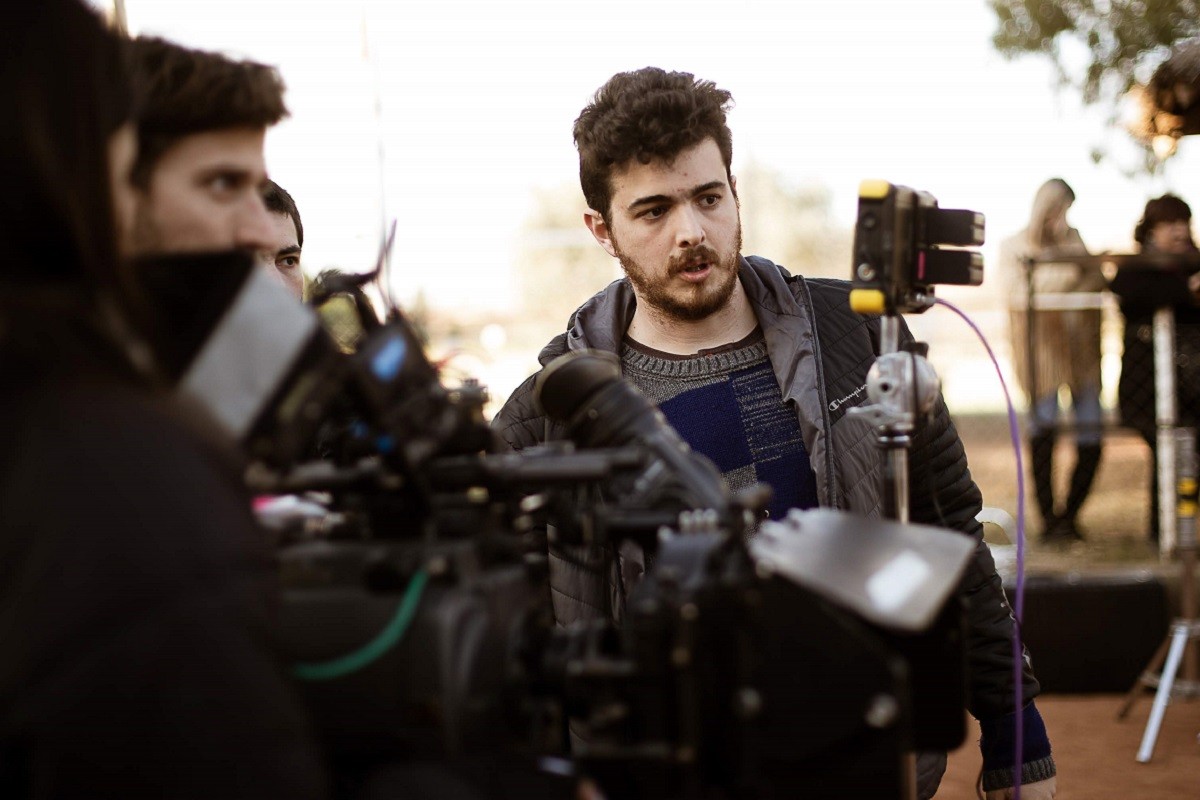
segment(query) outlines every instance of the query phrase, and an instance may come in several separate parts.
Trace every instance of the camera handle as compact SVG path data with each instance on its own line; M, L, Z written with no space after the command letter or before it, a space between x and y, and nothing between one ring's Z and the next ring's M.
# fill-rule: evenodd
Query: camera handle
M849 414L866 418L875 428L877 444L884 453L884 467L882 475L884 517L904 523L909 522L909 485L908 452L918 421L932 410L940 390L940 380L926 358L927 344L914 342L901 347L899 341L900 315L888 314L881 317L881 354L869 370L867 378L868 405L849 409Z

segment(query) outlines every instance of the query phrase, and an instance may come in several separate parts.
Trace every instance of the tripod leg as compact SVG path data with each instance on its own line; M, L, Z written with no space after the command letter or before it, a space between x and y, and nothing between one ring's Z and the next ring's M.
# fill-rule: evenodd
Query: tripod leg
M1171 693L1173 683L1189 638L1190 624L1176 621L1172 632L1170 648L1160 679L1159 685L1147 725L1136 759L1139 763L1149 763Z
M1127 716L1133 705L1141 694L1145 685L1145 676L1155 672L1162 666L1172 639L1169 635L1162 643L1144 670L1138 677L1127 695L1125 703L1117 714L1117 719L1123 719Z

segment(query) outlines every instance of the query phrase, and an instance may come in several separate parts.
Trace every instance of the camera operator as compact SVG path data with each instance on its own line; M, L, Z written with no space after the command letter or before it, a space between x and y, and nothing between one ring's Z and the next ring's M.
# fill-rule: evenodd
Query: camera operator
M265 131L286 116L282 81L274 68L249 61L235 61L216 53L190 49L161 39L142 36L131 43L134 78L142 108L137 125L139 148L133 172L136 202L135 224L126 245L135 256L242 250L253 253L277 250L274 220L263 201L269 186L263 152ZM277 272L273 260L264 267Z
M304 289L304 277L301 265L304 231L297 205L291 195L274 181L268 181L263 197L271 222L271 245L269 249L259 251L258 259L261 266L278 277L282 285L299 300L303 299Z
M0 34L0 100L13 112L0 129L0 172L6 177L0 212L0 239L5 243L0 296L0 403L6 424L0 454L0 570L0 783L4 797L319 797L326 782L306 721L276 658L271 623L272 563L256 530L230 455L155 382L151 349L143 344L148 301L118 257L117 229L130 240L137 197L129 180L136 142L121 43L77 0L42 0L6 12Z
M543 366L569 350L597 349L619 355L624 376L650 397L693 448L716 462L733 491L760 481L771 485L775 497L768 514L779 518L791 507L829 506L879 516L882 459L867 422L846 413L866 400L866 372L879 353L879 325L850 311L847 282L796 277L764 258L741 256L741 225L735 178L730 173L732 142L725 115L732 95L689 74L646 68L612 76L574 123L581 183L589 208L583 220L601 247L620 261L626 276L588 300L539 356ZM978 543L964 586L969 605L970 712L981 722L987 797L1011 795L1014 728L1011 641L1014 621L976 518L982 496L971 478L963 446L940 398L934 417L916 437L911 453L911 519L962 531ZM641 556L626 544L616 560L607 552L552 552L550 581L556 619L562 625L609 615L622 618L625 594L644 572ZM1053 797L1055 768L1044 726L1033 702L1039 685L1027 666L1024 673L1024 798ZM493 424L517 451L562 435L562 429L543 417L534 405L532 376L514 392ZM918 758L920 797L932 797L945 769L944 752Z

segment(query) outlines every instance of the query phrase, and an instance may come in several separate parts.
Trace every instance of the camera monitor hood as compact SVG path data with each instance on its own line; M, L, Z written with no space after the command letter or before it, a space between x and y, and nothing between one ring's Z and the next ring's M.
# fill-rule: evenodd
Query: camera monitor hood
M134 269L141 286L153 300L157 314L153 345L159 366L182 394L200 403L233 439L244 443L313 348L320 350L324 335L315 312L301 303L262 269L257 268L250 253L235 251L158 256L135 262Z
M918 632L928 629L959 584L975 546L972 538L936 527L875 519L831 509L817 509L791 512L785 521L764 523L750 545L751 554L761 568L768 569L882 627L904 632Z

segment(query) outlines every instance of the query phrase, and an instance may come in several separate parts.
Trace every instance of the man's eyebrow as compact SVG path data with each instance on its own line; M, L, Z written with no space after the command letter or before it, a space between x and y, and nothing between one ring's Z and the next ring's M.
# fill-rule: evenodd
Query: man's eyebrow
M631 211L640 206L650 204L657 204L667 202L672 202L672 198L666 195L659 194L644 197L636 199L627 206L627 210ZM694 187L690 190L689 195L693 197L715 189L722 188L726 185L724 181L716 180Z
M276 257L297 254L301 254L302 248L298 245L291 245L277 250Z
M201 180L219 176L230 177L234 177L241 181L248 180L252 174L252 170L237 164L216 163L205 167L198 171L197 174Z
M694 196L720 188L724 188L726 185L725 181L714 180L693 189L691 195Z
M627 210L631 211L639 206L650 204L657 204L667 202L671 202L671 198L665 195L659 194L639 198L627 205Z

